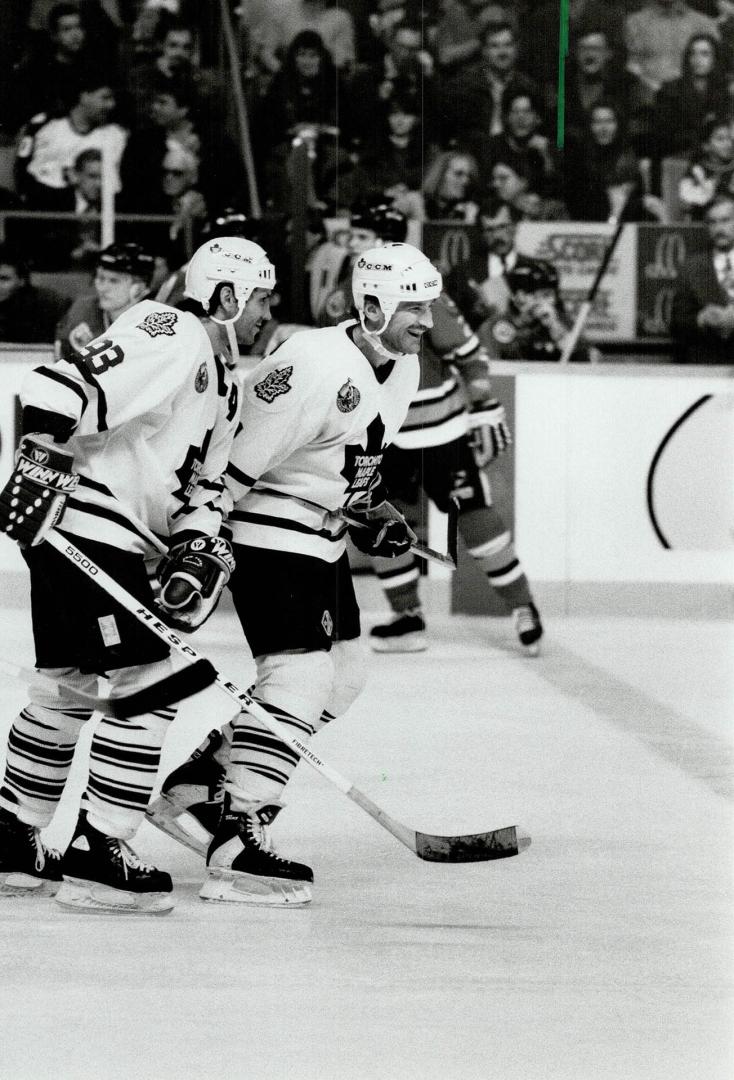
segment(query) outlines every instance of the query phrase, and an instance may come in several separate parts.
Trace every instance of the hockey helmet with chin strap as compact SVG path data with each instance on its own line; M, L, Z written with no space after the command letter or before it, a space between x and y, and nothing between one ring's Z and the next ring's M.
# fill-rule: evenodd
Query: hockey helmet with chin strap
M276 284L275 269L263 248L252 241L239 237L213 237L198 248L187 267L185 282L185 296L197 301L215 322L225 323L237 321L254 290L260 288L270 291ZM210 312L211 301L218 284L228 284L232 286L239 310L231 320L216 319Z
M354 265L352 276L352 288L355 304L363 331L377 338L383 333L401 302L418 303L436 300L442 291L442 277L440 272L419 249L407 243L389 243L382 246L370 249L361 254ZM369 331L365 325L365 300L367 296L377 298L384 317L383 326L378 330Z

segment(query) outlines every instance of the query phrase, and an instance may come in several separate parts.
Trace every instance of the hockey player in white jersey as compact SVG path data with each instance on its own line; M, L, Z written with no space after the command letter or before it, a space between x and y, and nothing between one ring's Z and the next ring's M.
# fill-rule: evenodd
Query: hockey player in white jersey
M303 740L348 708L362 688L364 676L359 614L345 544L347 531L361 551L389 557L404 552L416 538L401 515L390 504L379 477L384 450L400 428L419 383L418 353L422 337L432 326L431 306L441 291L441 275L425 256L409 244L396 244L364 253L354 267L353 290L359 318L328 328L295 333L245 378L241 424L234 442L227 477L235 505L229 521L237 566L228 586L258 669L252 696ZM204 899L274 905L302 904L311 900L312 869L274 854L265 830L281 806L281 796L299 758L245 711L221 732L213 732L193 756L163 782L162 795L149 812L154 824L206 854L208 873L200 894ZM210 837L207 847L188 834L192 816ZM347 525L338 512L346 509L363 527Z
M177 712L168 649L42 539L54 524L98 564L149 607L155 602L145 563L158 554L156 536L170 548L158 567L160 606L171 625L192 632L211 613L234 565L229 542L219 536L222 520L233 504L223 478L239 413L238 389L227 371L228 336L251 343L266 317L275 272L261 247L240 239L209 240L193 257L189 273L201 295L207 318L145 300L125 312L100 336L66 360L34 369L22 385L23 435L12 476L0 494L0 529L20 544L30 572L32 619L39 677L30 688L30 701L12 724L0 797L0 893L15 896L57 894L57 901L68 909L152 912L171 910L170 875L140 861L129 846L150 799L165 731ZM93 710L80 707L73 691L94 696L100 675L107 677L113 699L136 695L139 706L131 719L103 717L92 738L88 781L74 835L64 856L45 847L39 831L50 822L64 789L80 729Z

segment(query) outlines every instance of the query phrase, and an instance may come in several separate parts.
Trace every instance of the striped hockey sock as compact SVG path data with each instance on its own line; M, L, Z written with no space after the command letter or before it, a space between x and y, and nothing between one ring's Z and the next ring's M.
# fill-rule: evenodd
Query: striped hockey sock
M75 748L82 726L92 715L92 709L58 709L29 704L21 712L14 722L9 733L4 781L0 793L0 806L15 813L22 822L42 828L49 824L63 792L70 770Z
M393 612L399 614L409 611L418 611L421 606L419 594L420 564L416 557L411 552L393 559L375 559L375 571L382 585L386 597Z

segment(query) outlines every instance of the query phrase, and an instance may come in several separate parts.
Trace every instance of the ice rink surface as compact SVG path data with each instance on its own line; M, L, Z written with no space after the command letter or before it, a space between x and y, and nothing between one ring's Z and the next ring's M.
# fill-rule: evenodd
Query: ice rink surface
M624 1080L730 1080L734 1076L732 744L734 634L725 621L548 617L545 653L534 661L519 656L508 620L433 615L428 652L411 656L372 656L369 689L346 717L317 737L317 753L410 827L451 834L519 824L532 835L532 847L517 858L481 865L424 864L305 764L300 766L273 834L280 851L314 865L314 903L305 909L278 910L202 903L197 896L203 866L196 856L144 823L135 847L174 876L178 906L165 918L64 914L51 900L0 901L0 1077L4 1080ZM183 707L164 750L163 772L178 764L211 728L229 718L229 701L212 688ZM253 672L232 617L220 611L194 639L195 645L245 688ZM0 609L0 646L13 663L33 663L29 620L23 612ZM62 847L69 838L84 777L83 752L47 841ZM2 739L25 695L23 686L2 676ZM359 579L368 618L380 611L373 583Z

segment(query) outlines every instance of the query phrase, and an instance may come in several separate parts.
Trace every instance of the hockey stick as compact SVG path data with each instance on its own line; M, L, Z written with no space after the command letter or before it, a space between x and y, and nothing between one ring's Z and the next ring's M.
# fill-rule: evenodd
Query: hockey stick
M614 232L609 243L606 248L586 298L582 303L578 311L573 325L565 339L558 362L566 365L575 350L582 332L590 314L601 282L608 268L626 223L622 220L624 207L621 207Z
M273 734L358 805L398 840L424 860L442 862L463 862L490 861L514 856L529 846L530 838L513 826L481 833L453 836L434 835L413 830L394 819L344 777L318 757L309 747L293 735L247 693L217 673L215 683L241 709L245 709ZM156 615L141 604L100 567L54 528L45 535L45 541L78 568L164 642L192 663L203 659L197 651L174 632Z
M104 713L105 716L118 719L127 719L160 709L199 693L215 681L216 671L207 659L176 671L134 693L116 698L107 698L84 693L61 677L54 676L44 669L28 669L0 658L0 668L10 675L26 683L39 680L49 689L56 692L60 690L73 702L79 706Z
M367 524L354 518L343 508L331 511L319 504L299 496L282 493L266 487L260 487L253 489L278 498L289 499L308 509L312 509L331 516L337 517L346 523L358 528L369 528ZM448 554L444 554L424 544L420 541L416 541L410 546L409 550L425 560L449 567L455 570L457 567L455 543L452 539L452 518L450 514L449 518L448 543Z

